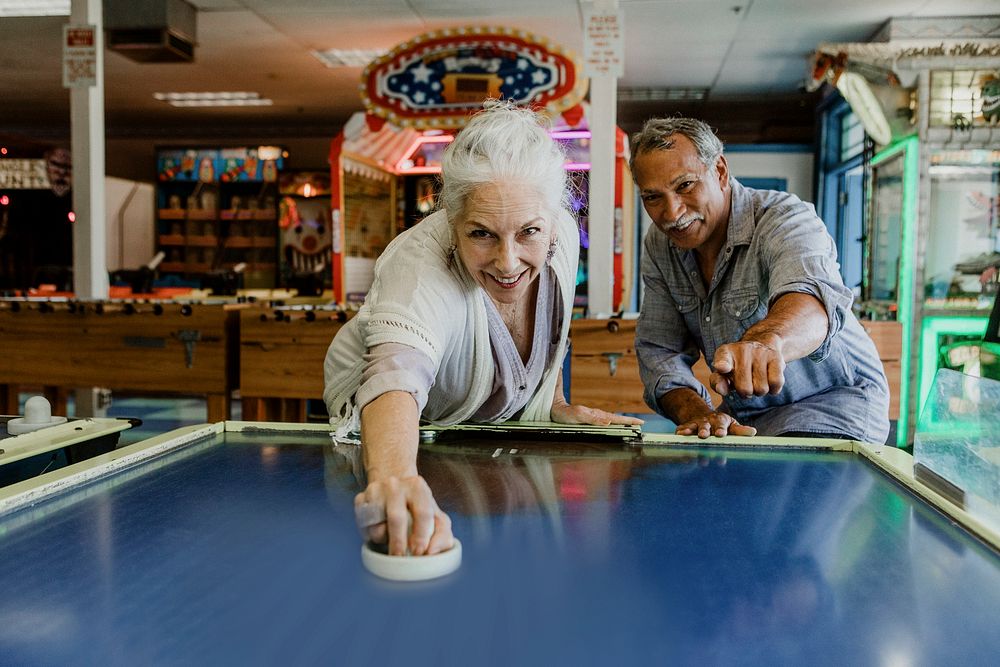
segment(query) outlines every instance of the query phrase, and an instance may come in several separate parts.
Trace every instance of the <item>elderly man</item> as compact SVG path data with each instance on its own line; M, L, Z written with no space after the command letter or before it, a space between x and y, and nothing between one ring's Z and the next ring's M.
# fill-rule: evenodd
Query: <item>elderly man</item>
M642 271L646 291L637 330L636 347L648 405L677 424L676 433L702 437L755 434L844 438L883 443L888 435L888 385L874 345L851 312L852 295L839 276L834 244L812 206L787 193L746 188L731 177L721 142L704 122L686 118L651 119L633 139L631 168L645 208L655 224L645 238ZM710 382L724 400L718 411L713 408L708 393L691 372L700 351L713 371Z

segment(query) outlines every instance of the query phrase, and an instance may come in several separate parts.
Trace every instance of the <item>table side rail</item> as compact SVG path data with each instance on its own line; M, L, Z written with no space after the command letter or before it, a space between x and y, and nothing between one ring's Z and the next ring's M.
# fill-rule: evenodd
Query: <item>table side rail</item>
M224 432L224 422L217 423L187 426L163 434L24 481L13 484L0 490L0 517L41 502L61 492L69 492L77 487L138 465L160 456L206 440ZM58 503L58 507L75 502L79 497L70 496ZM114 482L115 486L132 478L125 474L117 477ZM56 507L39 510L47 513Z
M947 517L960 525L971 534L994 550L1000 552L1000 534L977 517L954 503L949 499L915 477L913 456L904 451L891 446L862 443L858 442L855 446L855 451L904 487L930 504Z
M36 455L91 440L97 437L123 431L131 428L132 424L129 420L112 418L88 418L86 419L77 419L36 431L4 439L0 443L0 465L12 463Z

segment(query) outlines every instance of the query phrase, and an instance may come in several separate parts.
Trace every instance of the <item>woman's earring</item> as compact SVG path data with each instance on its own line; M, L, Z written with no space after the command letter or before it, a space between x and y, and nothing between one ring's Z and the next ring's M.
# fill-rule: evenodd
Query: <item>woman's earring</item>
M457 247L454 243L449 248L447 252L448 262L449 267L454 265L455 257L457 251Z
M546 265L550 264L552 259L554 256L556 250L557 244L556 240L551 240L547 253L546 260Z

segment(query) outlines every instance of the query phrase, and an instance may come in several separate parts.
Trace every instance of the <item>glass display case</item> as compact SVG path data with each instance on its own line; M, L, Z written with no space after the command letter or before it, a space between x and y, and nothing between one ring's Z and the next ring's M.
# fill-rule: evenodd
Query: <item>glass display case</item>
M1000 151L980 150L948 150L931 152L929 170L929 223L924 276L924 308L930 310L957 310L988 311L997 291L1000 262L1000 219L997 214L1000 203Z
M923 406L928 396L934 375L939 368L953 368L971 376L981 373L979 350L998 288L998 270L1000 266L1000 151L984 149L947 149L931 151L927 170L928 208L922 294L919 379L917 405Z
M911 429L910 401L914 359L912 354L911 343L918 316L915 312L915 246L917 222L916 212L919 176L919 145L916 136L903 139L874 155L870 161L869 214L865 224L864 245L864 270L862 286L862 300L858 305L861 317L872 320L894 320L900 323L898 330L900 350L898 375L899 417L897 427L897 445L906 445Z
M879 304L885 304L888 310L893 311L898 297L904 198L904 152L897 152L872 167L872 196L867 264L866 300Z

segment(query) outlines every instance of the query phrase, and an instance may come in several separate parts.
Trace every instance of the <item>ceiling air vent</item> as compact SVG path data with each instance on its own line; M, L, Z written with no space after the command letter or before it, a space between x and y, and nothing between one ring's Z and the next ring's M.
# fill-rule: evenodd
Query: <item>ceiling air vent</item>
M135 61L155 63L193 61L196 36L196 9L183 0L104 0L105 41L107 48Z

